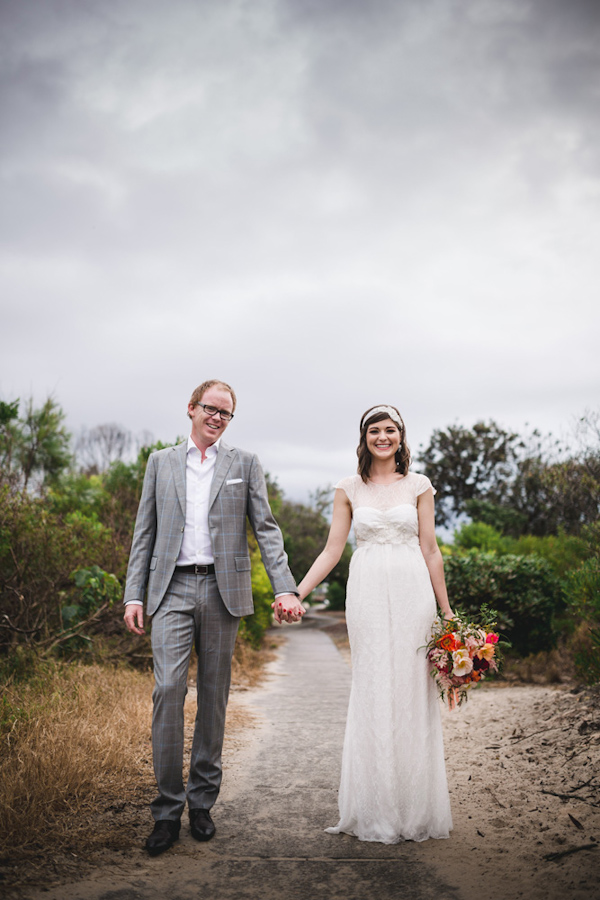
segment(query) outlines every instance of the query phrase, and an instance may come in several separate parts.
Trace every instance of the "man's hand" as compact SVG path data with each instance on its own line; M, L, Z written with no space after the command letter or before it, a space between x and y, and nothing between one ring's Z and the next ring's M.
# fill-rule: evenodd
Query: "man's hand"
M278 623L289 622L296 622L300 620L306 611L298 597L294 594L280 595L271 605L274 613L274 618Z
M125 608L124 619L127 629L132 633L139 635L145 634L144 623L144 612L142 604L130 603Z

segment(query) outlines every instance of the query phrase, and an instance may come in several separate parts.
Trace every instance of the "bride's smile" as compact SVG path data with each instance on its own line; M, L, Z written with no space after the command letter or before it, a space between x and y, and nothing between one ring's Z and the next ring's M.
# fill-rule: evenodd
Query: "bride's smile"
M396 425L389 419L376 423L369 427L366 438L367 444L367 448L374 458L382 461L393 458L400 445L400 434Z

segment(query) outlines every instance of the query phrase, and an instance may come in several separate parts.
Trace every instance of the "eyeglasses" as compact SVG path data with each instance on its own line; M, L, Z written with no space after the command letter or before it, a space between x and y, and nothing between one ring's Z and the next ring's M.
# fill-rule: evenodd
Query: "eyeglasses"
M214 416L218 414L223 421L231 421L235 415L225 410L220 410L213 406L200 403L196 404L203 408L206 414L210 416Z

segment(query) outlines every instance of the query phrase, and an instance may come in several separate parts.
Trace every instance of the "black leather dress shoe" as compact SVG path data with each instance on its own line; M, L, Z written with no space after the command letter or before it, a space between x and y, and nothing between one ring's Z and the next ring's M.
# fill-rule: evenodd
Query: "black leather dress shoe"
M151 856L156 856L164 852L170 848L179 837L180 827L180 820L157 820L155 824L153 831L146 841L146 849Z
M199 808L189 810L191 833L194 838L199 841L208 841L215 835L216 829L208 810Z

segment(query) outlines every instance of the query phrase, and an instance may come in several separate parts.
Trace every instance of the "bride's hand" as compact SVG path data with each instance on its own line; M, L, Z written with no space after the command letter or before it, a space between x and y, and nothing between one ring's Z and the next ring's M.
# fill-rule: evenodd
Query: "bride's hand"
M292 594L288 595L282 595L276 599L271 605L274 615L275 620L280 624L284 622L292 623L300 621L306 610L297 596Z

